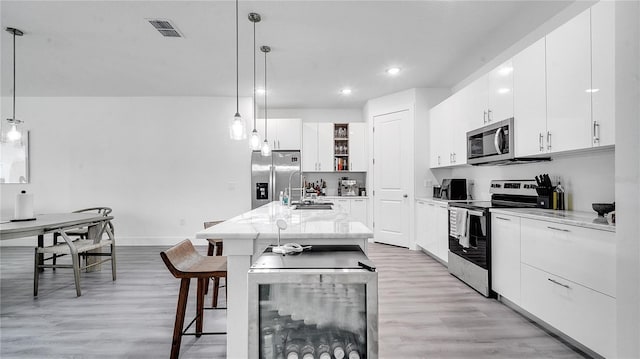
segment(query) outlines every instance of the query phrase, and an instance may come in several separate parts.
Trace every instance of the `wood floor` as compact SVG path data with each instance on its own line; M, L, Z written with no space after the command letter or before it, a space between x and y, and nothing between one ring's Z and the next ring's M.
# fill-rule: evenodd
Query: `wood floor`
M110 270L82 274L82 297L76 298L71 270L47 270L41 274L39 296L32 297L33 261L33 248L0 247L0 358L161 358L169 356L179 281L172 277L160 259L159 253L164 247L122 247L118 249L118 280L111 282ZM578 358L582 356L513 311L494 300L486 299L449 274L443 266L423 253L379 244L371 244L370 256L379 269L380 358ZM184 336L180 358L225 358L226 336ZM206 311L205 330L223 330L226 320L224 311ZM195 302L190 300L187 315L193 317ZM191 298L195 297L195 285L193 281ZM220 305L225 305L223 291Z

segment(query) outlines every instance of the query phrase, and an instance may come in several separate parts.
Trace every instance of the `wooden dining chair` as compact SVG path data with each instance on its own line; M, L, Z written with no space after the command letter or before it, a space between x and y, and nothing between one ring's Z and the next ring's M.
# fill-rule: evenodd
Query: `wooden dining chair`
M71 213L91 213L91 212L105 216L109 216L112 211L111 207L93 207L89 208L86 208L74 211ZM88 239L89 231L88 227L83 227L72 230L66 232L67 236L72 238L83 239ZM55 245L59 243L60 232L54 232L53 237L53 244ZM66 254L56 254L54 253L51 258L53 264L56 265L58 257ZM113 224L109 221L109 226L111 227L111 231L114 232ZM55 266L52 268L55 270Z
M223 250L223 239L207 239L208 244L207 256L222 256ZM212 303L212 307L217 307L218 302L219 288L226 287L226 277L225 280L225 285L220 285L220 277L213 277L213 286ZM212 221L204 222L204 228L206 229L224 222L220 220L218 221ZM205 285L205 294L207 294L209 286L209 281L207 281Z
M67 232L73 232L78 227L72 227L65 229L60 229L58 233L65 241L49 246L35 248L34 271L34 296L38 296L39 273L41 268L72 268L74 272L74 277L77 296L81 296L80 277L80 271L110 261L112 269L112 280L116 281L116 256L115 239L110 221L105 220L90 224L94 226L100 226L100 229L94 238L78 239L74 239L67 234ZM72 264L45 264L40 262L39 257L42 254L51 254L59 256L64 255L70 255ZM82 265L81 259L94 256L105 256L109 258ZM101 252L95 252L95 250L106 246L110 247L110 252L105 253ZM106 233L107 238L103 238Z

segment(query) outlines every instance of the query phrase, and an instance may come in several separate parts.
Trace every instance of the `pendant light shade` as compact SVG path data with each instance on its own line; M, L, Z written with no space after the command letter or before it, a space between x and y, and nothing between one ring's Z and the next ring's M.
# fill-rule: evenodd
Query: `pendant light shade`
M22 140L22 132L19 126L23 121L16 119L15 112L16 86L16 52L15 48L16 42L16 36L23 36L23 31L14 28L8 27L5 30L13 35L13 107L12 118L6 119L7 125L9 129L3 137L3 141L6 140L12 142L16 142Z
M264 100L264 121L265 135L265 139L262 145L261 152L262 156L271 156L271 149L268 141L267 120L267 60L267 53L271 51L270 46L261 46L261 50L264 54L264 87L265 91Z
M230 127L230 136L232 140L241 140L246 139L246 130L244 122L239 112L239 58L238 27L238 0L236 0L235 16L236 18L236 112L231 122Z
M257 115L256 110L256 23L261 21L261 16L257 13L250 13L248 17L253 24L253 129L251 133L250 140L250 148L254 151L261 150L261 139L259 134L256 128L256 119Z

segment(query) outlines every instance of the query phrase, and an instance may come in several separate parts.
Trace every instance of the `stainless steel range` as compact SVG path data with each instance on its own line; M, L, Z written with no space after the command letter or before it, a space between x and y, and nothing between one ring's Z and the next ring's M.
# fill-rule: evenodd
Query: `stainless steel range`
M449 243L448 264L449 272L482 294L487 297L495 297L495 293L491 291L491 217L488 209L498 207L510 207L515 208L536 207L537 199L536 184L535 180L493 180L490 187L491 201L479 201L453 202L449 204Z

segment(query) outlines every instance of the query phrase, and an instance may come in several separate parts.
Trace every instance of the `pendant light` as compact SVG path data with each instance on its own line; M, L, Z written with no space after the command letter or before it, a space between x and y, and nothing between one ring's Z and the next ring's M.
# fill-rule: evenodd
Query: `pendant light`
M23 31L14 28L8 27L7 26L6 31L13 34L13 109L12 118L5 119L10 127L6 134L6 140L13 142L20 141L22 137L22 134L18 127L23 121L16 119L15 114L15 101L16 97L15 93L16 89L16 52L15 48L16 40L16 36L23 36Z
M261 46L261 50L264 54L264 78L265 76L264 85L265 92L264 97L264 111L265 135L265 139L262 145L261 152L262 156L271 156L271 149L269 145L268 139L267 124L267 95L268 91L267 84L267 53L271 51L270 46Z
M239 52L238 29L238 0L236 0L236 8L235 12L236 16L236 78L236 112L232 121L230 125L230 136L232 140L242 140L246 138L246 131L244 122L239 112Z
M260 15L256 13L249 13L249 19L253 24L253 89L253 130L250 137L250 146L252 150L260 150L261 148L260 136L256 128L256 119L257 115L256 110L256 30L256 23L261 21Z

